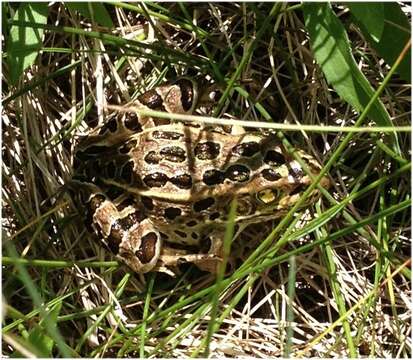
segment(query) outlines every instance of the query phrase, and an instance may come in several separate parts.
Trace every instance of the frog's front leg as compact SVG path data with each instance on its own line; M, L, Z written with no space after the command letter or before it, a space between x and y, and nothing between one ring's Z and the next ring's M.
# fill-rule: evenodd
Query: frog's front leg
M219 260L214 263L210 261L204 264L196 265L200 268L205 271L216 273L218 270L220 265L225 257L228 256L226 260L230 268L234 268L235 264L235 258L230 254L236 253L238 249L233 249L226 255L224 249L224 237L225 229L218 229L212 231L209 235L210 244L208 252L208 256ZM246 225L240 224L235 225L235 232L232 239L232 243L239 236L241 232L245 229Z

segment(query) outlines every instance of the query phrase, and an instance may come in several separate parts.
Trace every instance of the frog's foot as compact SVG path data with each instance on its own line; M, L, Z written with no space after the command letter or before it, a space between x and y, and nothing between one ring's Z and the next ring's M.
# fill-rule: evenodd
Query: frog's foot
M223 232L211 232L213 233L209 236L211 243L208 254L221 260L215 264L215 268L213 271L207 270L212 272L217 273L220 265L225 257L224 245ZM239 236L241 232L245 229L246 225L242 224L240 225L236 225L236 231L233 236L232 243ZM231 250L228 255L226 260L228 264L230 269L235 269L235 260L231 254ZM210 263L208 266L211 267Z
M186 251L168 247L164 246L162 249L161 255L159 257L159 261L155 269L165 267L172 268L174 273L179 273L178 265L185 263L190 263L196 265L200 269L204 271L212 273L216 273L219 264L221 263L222 259L218 256L212 253L208 254L190 254Z

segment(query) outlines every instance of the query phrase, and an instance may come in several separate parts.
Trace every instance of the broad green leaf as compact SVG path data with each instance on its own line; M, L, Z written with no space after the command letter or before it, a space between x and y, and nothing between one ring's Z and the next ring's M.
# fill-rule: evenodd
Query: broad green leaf
M18 336L14 334L8 334L18 346L14 347L17 349L10 354L10 358L14 359L19 358L27 358L29 353L34 356L40 358L45 357L43 353L39 351L38 347L35 345L33 343L29 337L22 336Z
M10 30L10 33L7 44L7 60L9 68L9 80L12 85L16 84L23 71L33 64L42 46L43 29L16 25L13 25ZM13 21L28 22L42 24L46 24L47 20L48 7L47 3L38 2L40 3L22 3L16 12Z
M375 41L379 41L382 35L384 27L384 11L383 4L378 2L353 2L351 3L345 3L349 8L353 16L357 19L359 23L363 24L366 30Z
M29 340L37 349L41 354L42 357L52 357L52 351L55 344L54 340L48 335L48 330L49 332L52 330L50 327L54 328L56 332L57 323L57 319L60 312L62 306L62 302L58 301L46 314L47 319L42 319L38 325L36 325L34 329L30 331ZM49 329L46 328L49 327Z
M52 357L52 350L54 345L54 341L40 325L36 325L34 329L30 331L28 341L35 349L36 347L36 352L39 357L48 358Z
M405 13L401 10L400 5L394 2L388 2L382 4L384 11L384 26L382 34L380 38L376 39L371 33L364 22L360 22L358 18L356 19L358 26L372 46L385 61L388 65L392 66L406 44L411 37L411 25ZM411 82L411 51L409 48L409 51L398 67L397 72L403 80L409 83ZM357 4L356 3L352 3L352 7ZM377 3L369 3L373 5Z
M98 2L66 2L65 5L73 11L77 11L84 17L93 20L97 23L103 26L110 28L114 26L111 18L108 12L103 4ZM90 6L93 13L93 18L90 10Z
M352 53L348 37L344 27L334 13L329 3L304 3L303 8L305 24L310 36L310 41L313 53L327 80L343 100L349 103L357 112L362 112L374 94L374 90L364 75L358 68ZM374 103L367 115L380 126L393 126L390 118L382 102L378 100Z

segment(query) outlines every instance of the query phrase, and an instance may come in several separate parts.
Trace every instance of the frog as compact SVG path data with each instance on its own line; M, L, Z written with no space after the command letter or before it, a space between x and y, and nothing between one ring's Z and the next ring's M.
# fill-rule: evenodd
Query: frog
M299 149L295 150L299 157L304 161L312 176L304 172L300 165L290 154L274 132L257 130L251 131L238 127L233 131L216 126L203 126L189 122L166 120L146 115L142 117L137 111L126 111L112 118L80 139L75 150L75 174L71 182L76 191L80 208L85 209L85 223L90 232L123 263L136 273L147 273L153 271L167 272L185 262L193 263L202 270L215 273L223 259L223 236L229 220L228 213L232 202L236 201L236 213L233 220L238 228L283 217L296 202L311 183L311 178L320 174L321 165L314 157ZM135 109L154 110L180 114L193 114L200 102L201 96L196 81L184 77L172 82L163 84L146 91L130 104ZM320 198L320 190L314 189L303 206L309 206ZM330 183L326 176L319 181L322 187L328 188Z

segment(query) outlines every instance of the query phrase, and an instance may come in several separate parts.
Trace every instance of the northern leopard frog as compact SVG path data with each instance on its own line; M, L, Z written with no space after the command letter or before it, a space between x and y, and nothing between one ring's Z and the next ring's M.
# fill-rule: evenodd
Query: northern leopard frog
M102 127L81 140L76 149L74 184L87 211L86 225L125 263L136 272L144 273L153 270L164 270L182 261L192 262L202 269L213 272L221 256L223 234L231 201L236 198L238 203L236 221L240 226L282 217L299 198L301 193L310 183L310 179L295 160L291 159L280 142L273 133L249 132L235 134L216 128L208 128L176 122L167 124L164 120L147 117L140 119L136 113L127 113L109 121ZM141 95L132 105L139 107L178 113L192 113L197 103L196 82L183 78L172 84L160 86ZM299 150L299 154L314 175L318 174L320 166L314 158ZM314 202L320 195L315 190L308 202ZM328 187L328 179L322 179L322 186Z

